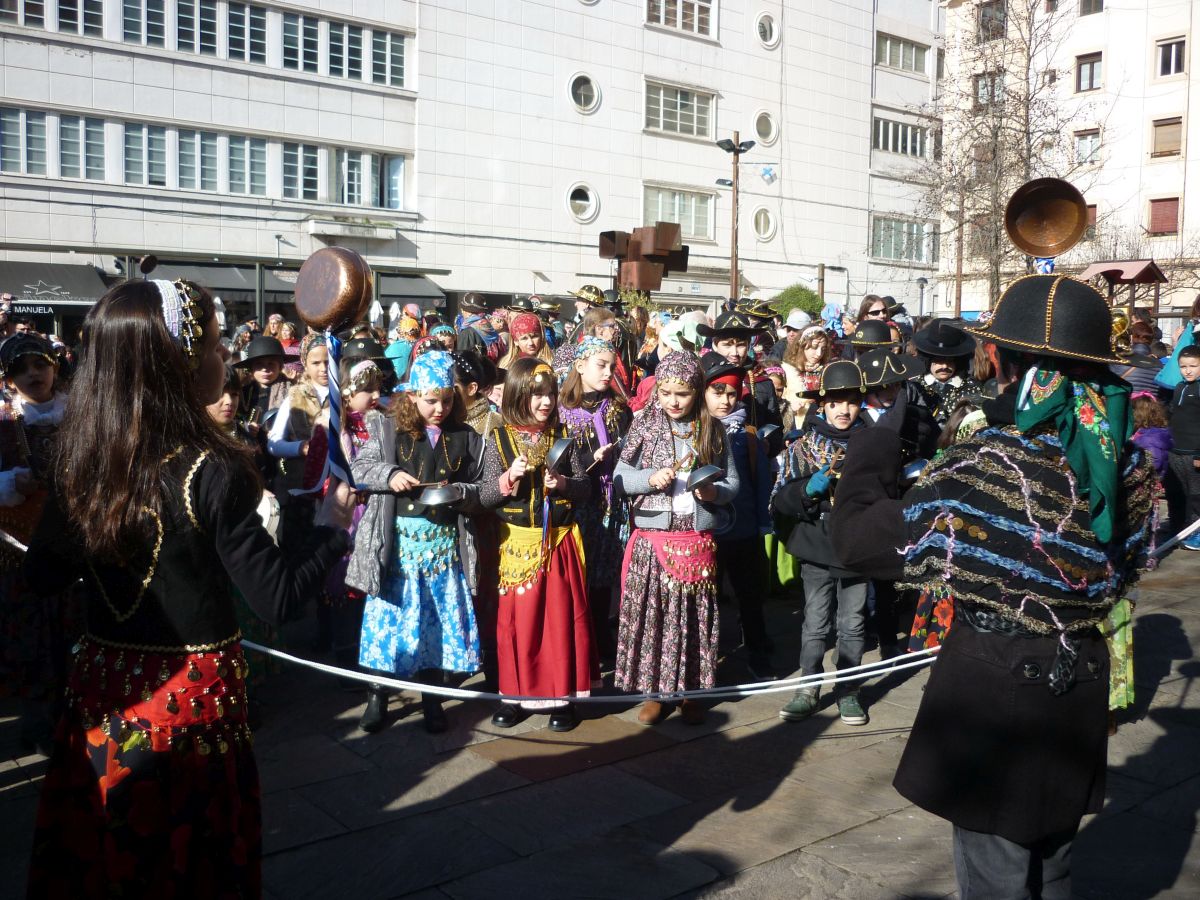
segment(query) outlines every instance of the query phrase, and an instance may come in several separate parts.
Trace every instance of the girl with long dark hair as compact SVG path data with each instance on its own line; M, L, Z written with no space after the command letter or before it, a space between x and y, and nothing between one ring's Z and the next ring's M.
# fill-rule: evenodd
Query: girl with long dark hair
M330 491L315 527L289 566L255 514L262 487L247 451L215 424L205 408L222 392L224 372L213 305L207 291L185 282L133 281L112 288L85 320L81 358L62 427L54 490L24 563L27 577L40 591L55 592L82 578L85 592L85 632L75 647L65 706L42 791L29 885L31 897L179 896L254 897L261 893L260 793L246 717L245 664L231 593L235 585L261 617L274 624L297 617L329 568L348 546L344 530L354 503L344 484Z

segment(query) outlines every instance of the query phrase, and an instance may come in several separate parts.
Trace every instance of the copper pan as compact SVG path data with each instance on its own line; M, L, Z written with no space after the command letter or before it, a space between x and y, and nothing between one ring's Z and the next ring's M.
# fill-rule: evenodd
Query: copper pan
M1012 243L1025 254L1039 258L1053 258L1066 252L1081 239L1088 225L1088 209L1083 195L1067 181L1055 178L1041 178L1027 182L1015 191L1009 200L1005 212L1005 229Z

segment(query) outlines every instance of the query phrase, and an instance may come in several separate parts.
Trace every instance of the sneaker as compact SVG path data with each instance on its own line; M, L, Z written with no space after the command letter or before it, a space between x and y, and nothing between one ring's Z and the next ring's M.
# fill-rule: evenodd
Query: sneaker
M779 711L779 717L786 721L801 721L812 715L818 707L819 695L816 690L808 688L801 688L794 693L793 698Z
M1197 532L1181 542L1182 547L1187 550L1194 551L1200 551L1200 532Z
M850 694L838 699L838 708L841 721L847 725L858 726L867 724L869 719L856 694Z

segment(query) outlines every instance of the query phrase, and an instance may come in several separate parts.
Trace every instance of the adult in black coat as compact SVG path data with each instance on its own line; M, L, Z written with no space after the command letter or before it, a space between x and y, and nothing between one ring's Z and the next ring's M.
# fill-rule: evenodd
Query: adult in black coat
M841 564L877 578L893 578L917 588L940 586L954 597L955 620L935 664L894 782L901 794L954 825L955 867L963 899L1015 896L1068 897L1070 843L1084 814L1098 811L1104 798L1109 656L1097 625L1136 581L1153 527L1154 475L1138 450L1126 452L1128 387L1108 377L1110 312L1104 298L1080 281L1033 275L1015 282L978 336L998 345L1003 394L983 405L990 427L948 450L903 498L899 486L900 437L886 420L850 439L830 523L831 541ZM1091 405L1084 415L1073 412L1073 388L1087 383ZM1086 428L1103 418L1107 432Z

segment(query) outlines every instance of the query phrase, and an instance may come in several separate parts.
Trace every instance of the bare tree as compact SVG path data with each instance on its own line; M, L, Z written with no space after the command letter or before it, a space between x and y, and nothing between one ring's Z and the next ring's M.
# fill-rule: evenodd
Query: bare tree
M955 314L961 310L961 282L984 279L990 306L995 304L1007 279L1029 270L1031 262L1012 245L1004 232L1004 209L1014 189L1032 178L1051 176L1069 179L1084 192L1095 169L1075 157L1074 128L1090 111L1086 102L1063 99L1070 94L1072 72L1054 68L1073 16L1065 2L1050 10L1045 0L951 0L947 5L945 73L935 100L922 113L942 120L940 148L929 161L921 181L926 185L922 198L923 213L942 222L943 261L955 267L953 285Z

